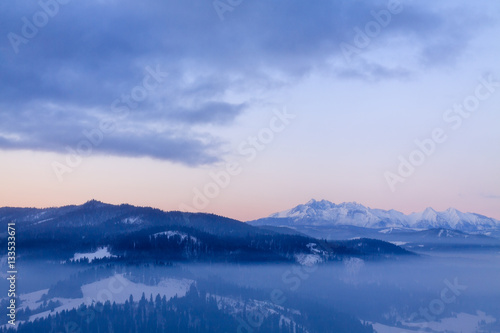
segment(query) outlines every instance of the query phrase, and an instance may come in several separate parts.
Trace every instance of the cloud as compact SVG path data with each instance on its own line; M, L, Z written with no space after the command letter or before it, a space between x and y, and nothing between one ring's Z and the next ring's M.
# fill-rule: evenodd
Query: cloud
M490 194L481 194L481 197L489 199L500 199L500 195Z
M171 115L175 119L193 124L199 123L203 123L224 124L230 122L238 115L242 112L245 107L245 103L235 105L235 104L216 102L208 102L194 109L180 109Z
M18 111L15 121L12 121L13 113L0 113L0 123L11 125L4 126L0 133L0 149L12 150L25 149L56 152L67 154L77 149L82 141L92 142L91 148L93 152L120 156L143 157L149 157L183 163L189 165L196 165L214 163L220 159L214 153L220 147L221 142L207 134L193 133L185 129L167 128L165 129L152 127L153 118L142 122L120 121L119 117L104 118L100 115L69 108L56 108L51 105L38 105L30 109ZM103 135L99 127L100 120L111 121L116 127L110 134ZM75 114L81 115L77 120Z
M393 46L384 43L392 37L403 36L400 47L411 46L423 66L448 64L465 50L474 33L486 20L481 20L461 4L455 6L463 19L459 20L427 3L408 4L357 59L351 64L345 62L339 45L343 42L352 43L356 28L374 19L371 12L386 8L386 1L302 1L274 0L271 5L268 1L246 1L226 14L226 20L220 20L210 1L151 1L146 5L129 0L117 1L88 0L61 5L57 14L15 53L8 39L2 37L0 71L0 147L4 149L30 149L63 152L66 146L82 140L82 131L94 128L101 118L114 117L111 106L114 101L131 92L147 75L146 67L159 67L168 74L167 78L118 123L118 131L109 135L96 151L100 153L133 156L146 156L193 165L218 161L223 153L221 139L205 125L230 126L235 118L250 108L256 99L249 96L295 82L313 71L319 70L342 79L378 80L408 78L416 69L398 65L388 66L366 51L382 49L390 54ZM23 16L30 20L41 8L38 2L15 4L4 2L0 4L0 37L12 32L22 36Z

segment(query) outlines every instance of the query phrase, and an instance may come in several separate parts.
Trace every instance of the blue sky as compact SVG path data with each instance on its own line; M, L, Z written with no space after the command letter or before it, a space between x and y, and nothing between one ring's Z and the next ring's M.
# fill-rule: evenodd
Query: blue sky
M437 209L452 207L500 218L499 135L500 106L499 25L500 5L490 1L442 1L438 3L417 1L214 1L151 1L146 4L129 1L47 1L0 4L0 148L2 189L0 197L1 206L53 206L82 202L92 198L114 203L125 202L162 208L212 212L244 220L260 217L314 198L337 202L356 201L375 208L397 209L408 213L432 206ZM435 128L441 129L447 140L435 144L430 154L420 155L417 143L430 139ZM455 104L474 103L477 88L485 95L464 116L450 110ZM401 159L424 157L406 177L399 173ZM234 173L228 173L227 164L233 164ZM291 115L285 122L277 114Z

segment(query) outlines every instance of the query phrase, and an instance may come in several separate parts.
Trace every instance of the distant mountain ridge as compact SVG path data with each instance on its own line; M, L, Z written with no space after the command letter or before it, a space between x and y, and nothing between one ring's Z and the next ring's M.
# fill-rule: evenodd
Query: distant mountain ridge
M433 229L440 228L471 232L495 229L500 229L500 221L475 213L464 213L452 208L439 213L430 207L421 212L407 215L395 210L372 209L355 202L336 204L326 200L317 201L313 199L306 203L284 211L273 214L266 218L250 221L250 225L259 226L263 225L284 226L295 226L299 225L320 226L345 225L367 228L384 228L388 227L420 229Z

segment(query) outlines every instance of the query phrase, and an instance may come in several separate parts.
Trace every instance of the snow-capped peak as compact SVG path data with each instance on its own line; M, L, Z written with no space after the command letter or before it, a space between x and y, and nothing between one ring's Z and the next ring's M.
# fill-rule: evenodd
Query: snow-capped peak
M431 219L435 219L437 217L437 213L433 208L429 207L423 211L422 217L424 218Z
M421 228L425 229L434 228L456 229L463 231L475 231L500 228L500 221L477 214L471 213L463 213L454 208L449 208L445 211L439 212L430 207L426 208L424 211L407 215L393 209L389 210L376 209L372 209L355 202L347 202L336 204L326 200L319 200L312 199L305 204L301 204L291 209L269 215L270 218L287 219L287 224L296 225L349 225L372 228L400 227L407 228Z

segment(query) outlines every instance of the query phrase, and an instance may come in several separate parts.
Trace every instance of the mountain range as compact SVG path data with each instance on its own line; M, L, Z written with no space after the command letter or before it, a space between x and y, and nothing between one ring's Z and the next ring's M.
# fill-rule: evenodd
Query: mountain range
M149 207L138 207L126 204L114 205L92 200L84 204L50 208L0 208L0 247L7 248L7 224L15 220L16 242L16 261L22 269L24 287L31 278L32 289L20 293L17 317L22 324L17 331L3 329L7 319L0 320L0 332L29 332L54 330L62 331L68 322L86 323L81 314L91 312L96 319L91 324L104 332L114 323L116 331L125 332L127 327L138 327L145 333L151 326L155 332L159 312L180 331L192 331L181 325L193 322L213 325L227 323L224 327L218 325L216 331L242 331L240 319L257 309L263 321L258 331L270 332L278 326L281 332L372 332L369 321L360 321L377 308L382 308L379 318L387 318L387 312L413 304L415 309L421 306L422 295L413 290L404 291L407 281L417 281L429 272L419 266L434 253L441 255L448 250L447 262L461 252L497 256L500 250L500 234L499 221L477 214L464 213L451 209L439 213L431 209L408 215L392 210L371 209L356 203L335 204L325 200L310 202L256 221L244 222L213 214L172 211L168 212ZM0 259L0 278L6 281L8 260L5 254ZM267 289L259 290L247 287L260 278ZM105 292L110 295L113 302L98 303ZM402 276L396 269L400 263L409 276ZM275 291L281 292L280 303L275 303ZM0 306L6 308L8 299L0 299ZM492 292L490 304L496 304L496 295ZM360 310L354 317L346 311ZM432 290L426 300L436 297ZM390 275L381 275L381 270L387 271ZM441 280L432 275L429 280ZM89 326L80 331L90 331Z
M32 258L42 255L57 260L70 260L78 253L107 253L115 260L135 261L144 258L168 262L175 261L234 261L238 262L259 261L295 261L300 262L337 260L344 256L385 257L408 253L404 249L412 251L441 248L455 249L459 246L499 249L500 221L474 213L463 213L452 208L440 213L430 208L421 213L405 214L392 210L371 209L357 203L335 204L325 200L312 200L307 203L256 221L244 222L213 214L172 211L168 212L149 207L138 207L126 204L114 205L92 200L82 205L73 205L56 208L0 208L0 226L16 220L16 234L19 247L18 253L26 258ZM6 232L0 232L0 247L6 241ZM310 244L314 244L323 250L317 252Z
M29 259L44 257L51 260L70 261L85 257L81 253L86 253L89 260L104 253L108 261L132 262L148 260L166 262L180 261L227 262L294 262L305 263L338 260L346 256L359 256L367 258L390 257L411 253L395 245L380 240L364 239L357 241L326 241L295 232L284 232L280 229L259 228L243 222L212 214L180 212L176 211L168 212L148 207L137 207L125 204L113 205L92 200L84 204L45 209L0 207L0 225L4 225L5 232L0 232L0 246L6 246L7 234L7 223L16 221L16 240L18 247L17 255Z
M413 213L408 215L395 210L372 209L355 202L336 204L326 200L317 201L313 199L305 204L301 204L291 209L272 214L268 217L248 222L255 226L269 225L290 227L299 226L350 226L366 228L392 228L415 229L448 229L466 232L480 232L500 229L500 221L486 216L474 213L464 213L452 208L439 212L431 208L427 208L423 212Z

